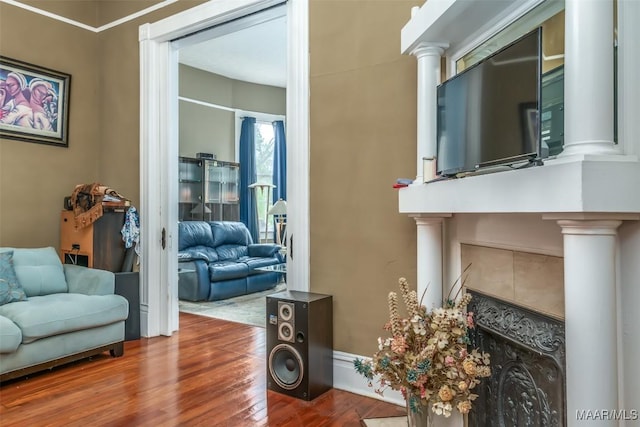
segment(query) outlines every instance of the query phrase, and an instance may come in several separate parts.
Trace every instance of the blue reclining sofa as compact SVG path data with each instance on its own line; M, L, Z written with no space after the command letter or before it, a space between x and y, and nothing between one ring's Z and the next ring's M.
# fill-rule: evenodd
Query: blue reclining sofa
M278 245L269 243L265 244L254 244L248 229L242 222L222 221L184 221L179 223L179 245L178 249L179 273L179 298L183 300L196 301L213 301L270 289L276 286L282 278L282 273L273 271L269 272L260 271L259 268L280 264L285 261Z

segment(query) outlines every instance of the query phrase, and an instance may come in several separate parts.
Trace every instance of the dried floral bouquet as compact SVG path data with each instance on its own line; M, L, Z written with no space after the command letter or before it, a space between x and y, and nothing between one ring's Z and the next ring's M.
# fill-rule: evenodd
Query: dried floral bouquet
M391 337L378 339L378 350L371 360L355 359L354 364L356 371L368 379L371 387L374 375L379 375L380 387L375 390L381 396L386 388L400 390L411 411L418 412L431 406L434 413L449 417L454 407L462 414L468 413L472 407L472 401L478 396L471 391L481 382L479 378L491 376L489 354L480 352L476 349L469 350L468 330L475 327L472 312L465 312L472 296L466 293L458 300L448 298L441 308L436 308L429 313L418 301L416 291L409 291L406 279L400 277L399 282L408 317L401 318L398 311L398 298L396 292L390 292L388 298L390 320L383 328L391 333Z

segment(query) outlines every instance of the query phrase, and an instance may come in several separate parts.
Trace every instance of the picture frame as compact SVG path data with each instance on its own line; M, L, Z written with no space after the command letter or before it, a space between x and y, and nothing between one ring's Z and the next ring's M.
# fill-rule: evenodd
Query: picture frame
M71 75L6 57L0 55L0 138L65 147L68 147L69 101Z

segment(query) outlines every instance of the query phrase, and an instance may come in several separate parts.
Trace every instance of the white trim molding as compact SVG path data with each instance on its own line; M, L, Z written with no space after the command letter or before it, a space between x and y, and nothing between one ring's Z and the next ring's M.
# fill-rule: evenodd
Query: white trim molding
M1 3L5 3L58 21L84 29L95 33L99 33L103 31L117 26L165 7L178 1L179 0L165 0L152 6L146 8L134 13L106 24L99 27L96 27L79 22L54 13L49 12L23 3L15 0L0 0Z
M286 133L288 143L287 150L287 193L289 216L288 214L287 235L289 240L286 244L287 249L288 289L308 292L310 288L310 180L309 176L310 166L309 138L310 118L309 96L310 92L309 77L309 28L309 0L296 0L287 2L288 12L287 24L288 28L287 47L288 51L286 116L287 120Z
M365 360L369 360L372 358L339 351L333 351L333 368L334 370L333 383L334 388L342 390L383 401L401 406L405 406L405 402L400 392L389 389L385 391L383 396L375 392L375 387L379 385L374 378L371 388L368 384L368 380L356 372L354 366L353 361L357 358Z
M140 50L140 163L141 233L144 251L141 262L142 314L142 336L170 335L178 329L177 261L177 214L178 193L177 188L178 124L175 119L178 106L178 81L177 50L188 42L188 36L200 31L248 16L281 4L285 0L222 0L205 3L154 23L142 25L139 30ZM293 165L288 172L289 204L296 237L296 254L302 254L287 265L292 288L304 291L309 290L308 265L309 216L308 171L309 140L308 41L308 0L288 1L288 37L289 61L287 87L287 121L297 125L287 127L288 153L288 164Z

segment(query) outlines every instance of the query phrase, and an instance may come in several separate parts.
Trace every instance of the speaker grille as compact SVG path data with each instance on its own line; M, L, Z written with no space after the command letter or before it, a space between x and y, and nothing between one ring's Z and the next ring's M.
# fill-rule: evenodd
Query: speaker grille
M294 343L295 317L294 319L295 311L295 302L278 301L278 340L288 342Z
M273 348L269 355L268 367L272 377L277 384L282 388L286 390L292 390L298 387L302 381L304 376L304 367L302 358L297 350L288 344L279 344Z
M287 322L283 322L278 325L278 337L279 341L294 342L294 332L291 324Z
M281 320L288 321L292 320L294 318L295 304L290 302L278 301L278 314Z

